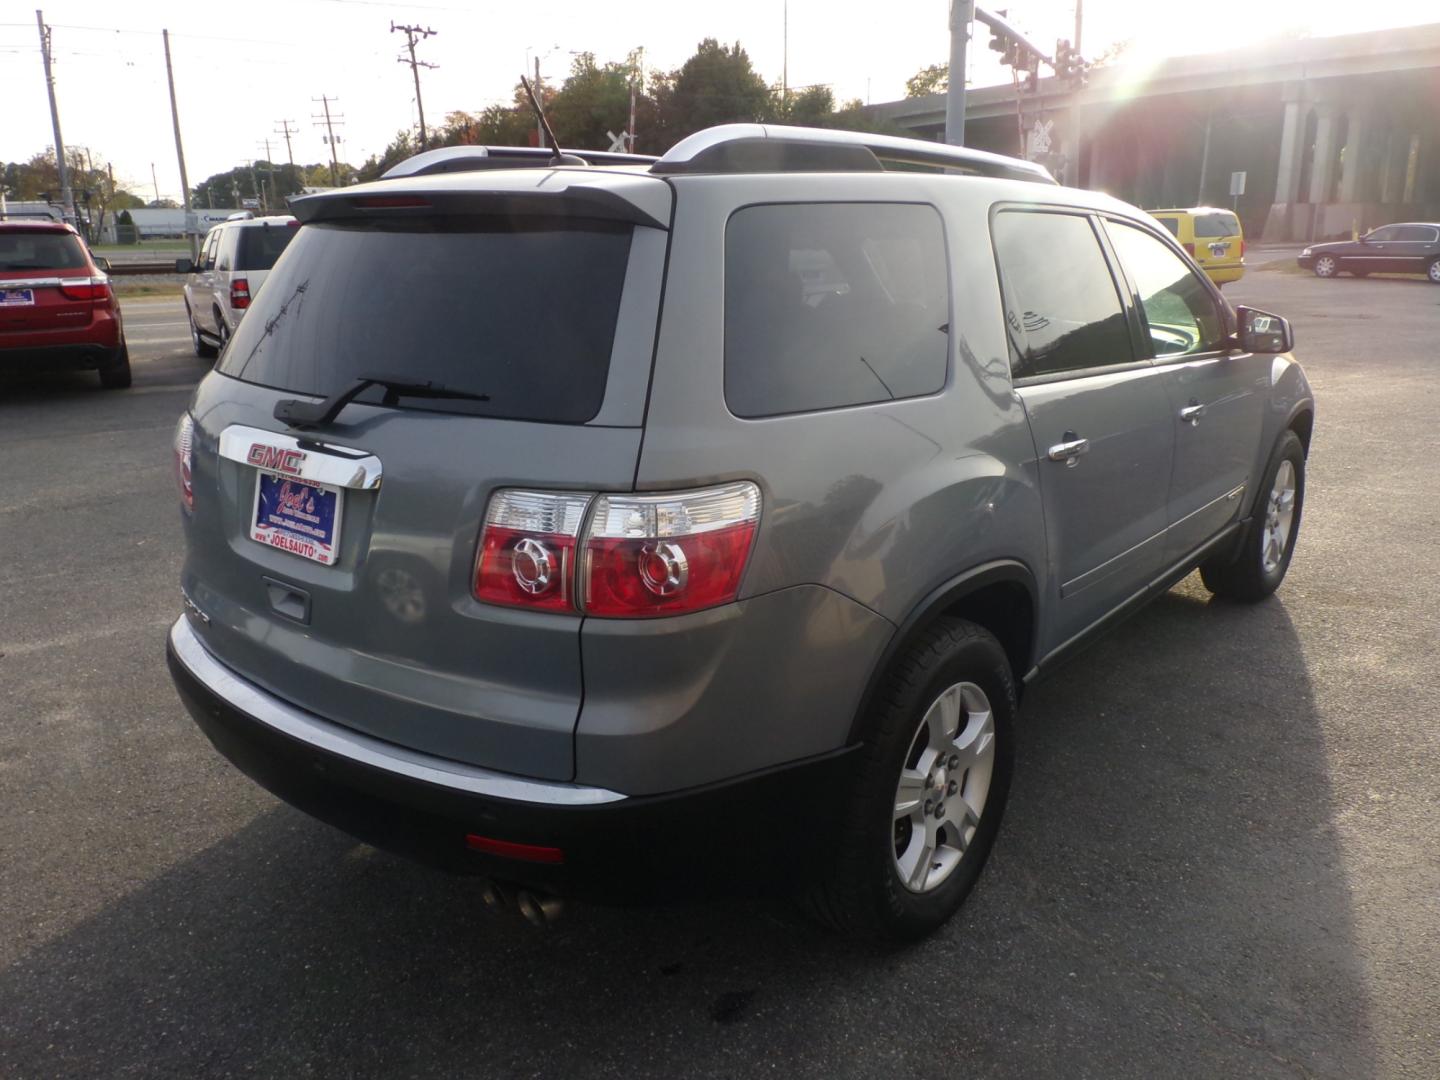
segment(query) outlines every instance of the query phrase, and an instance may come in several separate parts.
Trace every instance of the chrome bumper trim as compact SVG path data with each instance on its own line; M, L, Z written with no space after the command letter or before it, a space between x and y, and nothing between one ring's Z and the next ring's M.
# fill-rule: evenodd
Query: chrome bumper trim
M312 440L302 441L290 435L242 425L231 425L221 432L218 449L220 457L245 465L258 465L251 455L255 446L297 454L296 463L289 474L302 481L311 481L329 486L365 490L377 489L381 486L382 468L380 460L366 451Z
M288 704L229 671L207 651L189 623L189 616L182 615L171 628L169 640L176 656L194 678L234 708L267 727L323 751L383 771L458 792L518 802L556 806L590 806L622 801L627 796L607 789L524 778L430 756L391 744L320 718Z

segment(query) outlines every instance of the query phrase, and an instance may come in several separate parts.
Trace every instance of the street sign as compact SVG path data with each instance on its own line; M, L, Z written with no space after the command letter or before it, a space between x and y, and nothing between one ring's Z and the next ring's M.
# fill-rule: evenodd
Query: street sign
M1229 194L1237 197L1245 193L1247 172L1243 171L1231 172Z
M606 134L610 138L611 142L609 149L610 152L625 152L627 148L627 132L617 134L607 129Z

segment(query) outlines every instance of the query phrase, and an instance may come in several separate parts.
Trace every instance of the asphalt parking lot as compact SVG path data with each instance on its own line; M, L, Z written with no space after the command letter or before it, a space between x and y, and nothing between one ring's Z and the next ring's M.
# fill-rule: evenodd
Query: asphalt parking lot
M168 442L203 362L190 355L176 300L128 304L135 388L101 392L91 374L0 383L0 1030L0 1076L990 1077L1434 1077L1440 1074L1440 712L1434 661L1440 649L1440 474L1432 455L1440 394L1440 289L1418 281L1331 280L1260 271L1226 291L1234 299L1291 316L1319 401L1304 523L1290 576L1276 598L1253 609L1214 602L1191 577L1027 697L1012 802L991 864L966 908L940 936L904 952L861 950L810 926L782 903L733 902L639 911L578 907L547 933L483 911L476 887L371 851L278 803L222 761L183 713L164 670L163 633L178 613L179 538Z

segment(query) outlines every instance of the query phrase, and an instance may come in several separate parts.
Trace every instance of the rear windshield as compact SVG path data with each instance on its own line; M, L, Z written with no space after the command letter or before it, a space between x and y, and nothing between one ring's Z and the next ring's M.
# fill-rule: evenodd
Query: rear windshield
M505 216L308 225L299 230L286 257L266 280L219 365L220 372L251 383L322 397L347 389L361 375L384 375L438 383L449 389L488 396L488 401L400 397L398 406L512 419L580 423L593 419L602 403L630 245L631 227L612 223ZM386 391L374 386L355 400L379 404Z
M239 240L236 261L236 270L251 271L268 270L272 268L279 256L298 232L298 228L286 225L270 226L239 228Z
M85 268L89 265L79 239L72 234L53 232L2 232L0 236L0 271L64 270Z
M1237 219L1234 214L1227 213L1196 214L1195 221L1195 236L1202 238L1236 236L1240 234L1240 227Z
M1174 236L1178 238L1179 234L1179 220L1171 217L1160 217L1156 219Z

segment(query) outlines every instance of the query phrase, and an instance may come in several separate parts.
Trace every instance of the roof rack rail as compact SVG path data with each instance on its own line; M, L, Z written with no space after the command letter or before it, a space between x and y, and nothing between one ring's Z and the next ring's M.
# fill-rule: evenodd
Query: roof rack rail
M440 148L419 153L393 166L382 175L382 179L495 169L544 166L553 160L553 152L548 148L467 145ZM628 165L643 166L652 164L658 160L655 156L602 151L565 149L563 153L567 159L566 164L605 166Z
M887 163L938 167L976 175L1053 184L1057 182L1042 165L993 153L922 140L848 131L761 124L731 124L709 128L681 140L650 167L653 173L669 175L719 173L811 171L882 171Z

